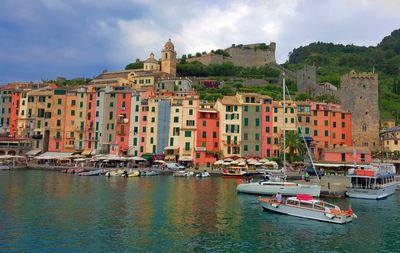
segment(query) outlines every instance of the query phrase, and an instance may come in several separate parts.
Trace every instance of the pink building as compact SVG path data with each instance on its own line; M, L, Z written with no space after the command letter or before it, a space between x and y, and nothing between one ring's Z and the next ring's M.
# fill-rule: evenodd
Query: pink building
M262 143L261 141L262 149L262 157L272 157L274 156L273 141L273 115L272 98L271 98L267 96L263 96L261 109L262 111L262 121L261 119L262 125L261 137Z
M85 134L85 149L91 150L95 150L96 149L95 144L100 138L96 138L95 133L96 115L96 111L97 105L96 100L97 96L96 95L96 91L93 89L88 89L87 94L87 106L86 121L86 125L84 126L78 126L81 132L83 128L83 130Z

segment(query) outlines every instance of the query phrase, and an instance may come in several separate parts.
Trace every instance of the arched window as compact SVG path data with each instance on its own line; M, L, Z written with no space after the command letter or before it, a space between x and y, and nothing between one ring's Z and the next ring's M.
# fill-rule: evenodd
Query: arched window
M364 122L362 125L362 130L363 132L367 132L367 126Z

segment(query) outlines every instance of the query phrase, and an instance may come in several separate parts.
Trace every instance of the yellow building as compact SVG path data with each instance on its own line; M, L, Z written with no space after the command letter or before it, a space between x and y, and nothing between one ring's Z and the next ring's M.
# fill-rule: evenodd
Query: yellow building
M382 144L384 151L391 152L400 151L400 126L396 126L396 127L389 128L381 132L381 138Z
M242 115L242 106L240 102L236 96L225 96L221 99L218 99L214 108L219 111L220 117L220 148L221 146L223 156L241 155L241 148L240 150L241 142L241 137Z
M297 126L296 122L297 118L297 106L294 101L286 100L285 103L285 117L284 119L283 106L283 101L273 101L273 113L274 117L273 122L274 155L276 158L280 154L282 147L281 143L283 142L284 121L285 123L286 132L289 131L297 131Z

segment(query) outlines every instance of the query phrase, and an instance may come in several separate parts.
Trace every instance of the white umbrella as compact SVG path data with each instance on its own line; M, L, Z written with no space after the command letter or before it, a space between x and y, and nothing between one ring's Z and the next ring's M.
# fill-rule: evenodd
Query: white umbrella
M215 162L214 165L221 165L225 162L223 160L219 160Z
M232 163L228 162L224 162L223 165L230 165Z
M128 160L139 161L143 161L147 160L141 157L136 156L134 157L129 157Z
M267 159L260 159L259 162L264 163L269 162L269 160Z
M238 164L240 162L236 160L234 161L232 161L231 164Z
M245 166L247 164L244 162L239 162L238 165L241 166Z
M156 163L165 164L166 162L162 160L155 160L154 163Z
M0 159L10 159L16 157L12 155L2 155L1 154Z
M224 161L226 162L230 162L234 160L231 158L225 158Z
M84 158L76 158L78 159L74 159L74 161L79 162L87 160Z

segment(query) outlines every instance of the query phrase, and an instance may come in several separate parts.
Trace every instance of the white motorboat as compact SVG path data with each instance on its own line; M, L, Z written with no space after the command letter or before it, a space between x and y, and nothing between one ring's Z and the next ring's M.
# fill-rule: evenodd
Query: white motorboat
M263 180L258 182L242 183L237 186L237 192L250 194L265 195L271 195L275 194L279 192L283 195L288 196L295 196L299 194L306 194L315 197L319 197L320 195L321 185L316 185L300 184L291 182L287 182L265 181Z
M347 187L346 195L353 198L373 199L377 199L377 200L385 198L395 193L396 189L398 186L398 182L396 182L395 173L395 168L393 164L382 163L378 164L374 163L362 169L361 168L355 169L349 169L348 175L351 179L351 187Z
M294 216L304 218L327 222L341 224L349 223L355 218L357 217L353 212L351 208L346 211L342 210L336 205L331 204L327 202L315 199L310 196L306 195L299 195L295 197L289 197L278 202L273 198L259 198L258 200L260 204L264 209L275 212Z
M203 172L199 172L201 173L196 174L196 177L205 178L206 177L210 177L210 176L209 172L205 171Z

